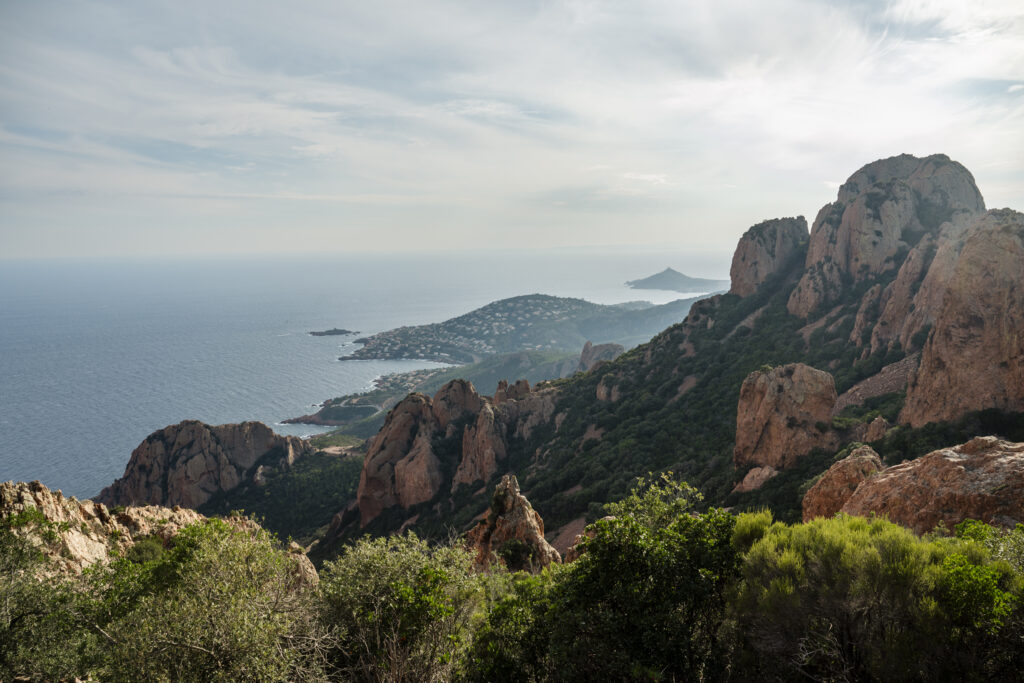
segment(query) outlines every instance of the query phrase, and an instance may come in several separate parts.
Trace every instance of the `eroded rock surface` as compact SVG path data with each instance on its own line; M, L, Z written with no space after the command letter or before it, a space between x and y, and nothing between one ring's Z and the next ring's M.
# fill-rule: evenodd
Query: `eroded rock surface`
M807 246L808 230L806 219L802 216L794 218L781 218L764 221L748 229L741 238L734 254L730 270L731 286L730 293L745 296L753 294L762 283L771 276L785 269L796 259L803 258Z
M543 520L520 491L515 475L504 475L495 489L488 515L466 534L467 547L476 552L477 567L486 568L498 560L512 570L538 571L552 563L561 562L560 554L545 540Z
M927 234L937 235L946 223L952 226L947 232L962 230L973 217L984 211L984 203L971 175L963 166L942 154L919 158L904 154L868 164L851 176L840 189L836 201L823 207L816 218L811 231L804 274L789 299L788 309L791 314L804 318L840 298L845 287L898 268L902 257Z
M886 469L863 480L840 510L851 515L867 516L871 514L882 515L921 534L931 531L941 523L951 530L955 525L968 518L1009 527L1024 521L1024 443L1007 442L991 436L977 437L962 445L938 450L916 459Z
M803 514L803 521L807 522L816 517L831 517L843 507L864 480L884 469L884 465L876 452L868 446L860 446L843 459L833 464L805 495L802 502Z
M395 507L408 508L434 499L442 490L454 492L461 486L487 481L500 472L507 457L509 440L515 438L528 439L537 427L553 420L556 390L551 388L533 389L525 379L510 385L504 381L500 382L493 400L479 395L471 383L461 380L453 380L438 391L433 398L414 393L404 399L389 413L381 430L371 441L364 463L357 495L357 507L361 526L365 527L387 509ZM442 462L433 445L440 439L456 439L459 446L457 460ZM332 527L336 533L352 519L348 514L338 517Z
M829 430L821 431L817 425L830 422L832 409L837 399L834 380L830 374L800 363L796 363L770 369L752 372L743 382L739 396L734 464L738 469L751 466L769 466L777 470L792 466L800 456L807 454L815 447L832 448L837 447L836 436Z
M908 388L906 403L899 420L916 427L934 421L955 419L970 411L994 408L1009 411L1024 411L1024 214L1005 209L989 211L970 227L952 272L939 315L922 353L921 363Z
M256 465L262 462L271 462L276 466L288 466L297 458L311 451L309 445L295 437L277 435L263 423L257 422L211 426L198 421L190 420L169 426L150 435L133 452L123 476L101 492L95 499L107 505L128 505L149 504L195 508L206 502L215 494L230 490L257 474Z

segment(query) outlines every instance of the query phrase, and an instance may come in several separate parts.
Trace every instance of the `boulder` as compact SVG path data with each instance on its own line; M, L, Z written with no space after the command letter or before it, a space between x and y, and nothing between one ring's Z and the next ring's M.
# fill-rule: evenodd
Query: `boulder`
M886 469L863 480L841 508L843 513L862 516L881 515L920 534L931 531L941 524L950 529L967 518L1008 527L1024 522L1024 443L1011 443L992 436L977 437L962 445L938 450L916 459Z
M466 534L467 547L476 553L476 565L484 570L497 560L512 570L538 571L552 563L562 562L559 553L545 540L543 521L520 491L517 479L512 475L504 475L496 487L492 499L490 511L485 518Z
M1024 246L1024 214L1005 209L989 211L971 225L948 282L941 309L922 352L920 365L911 379L900 421L915 427L934 421L954 420L968 412L990 408L1011 411L1024 411Z
M741 387L738 408L734 463L737 469L753 466L769 466L777 470L792 466L800 456L805 455L816 447L837 448L837 438L831 430L817 428L820 423L830 424L832 410L837 398L834 380L830 374L800 363L795 363L766 370L756 371L747 376Z
M763 466L761 467L755 467L749 470L741 481L733 488L732 493L741 493L753 491L761 488L765 482L778 475L778 470L770 466Z
M807 246L808 230L806 219L802 216L794 218L783 218L767 220L748 229L741 238L734 254L730 270L731 286L730 293L742 296L753 294L764 281L776 273L786 269L794 260L803 258Z
M868 446L862 445L840 461L833 464L807 492L802 501L803 521L807 522L816 517L832 517L843 507L861 483L885 468L877 453Z
M289 466L299 457L313 451L307 443L295 437L277 435L263 423L257 422L211 426L191 419L150 434L133 452L123 476L101 492L95 499L107 505L151 504L195 508L208 501L215 494L230 490L258 474L258 464L270 463L276 466Z

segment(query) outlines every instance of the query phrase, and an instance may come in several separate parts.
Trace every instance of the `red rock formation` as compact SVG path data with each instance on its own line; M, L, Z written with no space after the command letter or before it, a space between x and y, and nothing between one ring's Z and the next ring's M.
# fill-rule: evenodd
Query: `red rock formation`
M476 565L481 568L486 568L498 560L512 570L538 571L552 563L561 562L560 554L545 540L543 521L520 491L517 479L512 475L504 475L493 493L490 513L466 534L467 547L476 553Z
M808 231L806 219L802 216L794 218L784 218L768 220L749 228L741 238L734 254L730 270L731 286L730 293L745 296L753 294L766 279L790 265L794 259L802 258L808 239Z
M770 466L776 469L784 469L793 465L799 457L806 454L816 447L834 448L838 445L834 433L829 430L823 432L815 425L830 422L832 409L837 399L834 381L831 374L797 363L751 373L742 384L739 398L734 463L738 470L750 466Z
M498 471L499 465L506 458L506 451L503 430L504 425L500 420L496 420L495 411L490 405L484 405L474 425L466 425L462 441L462 457L452 482L451 489L454 493L459 485L488 480Z
M897 268L899 252L913 248L926 233L936 234L945 221L962 227L974 216L984 211L984 203L971 175L964 167L942 154L919 159L907 154L871 163L856 172L840 189L836 202L824 206L814 221L805 263L806 270L787 303L790 313L802 318L839 298L847 282L856 283Z
M970 411L992 408L1010 411L1024 411L1024 214L1006 209L990 211L975 222L967 232L962 250L956 261L939 314L923 351L920 365L910 384L900 421L916 427L933 421L953 420Z
M445 431L451 423L467 415L476 415L480 411L483 401L476 391L471 382L457 378L443 386L434 396L432 402L432 411L440 430Z
M312 451L308 444L295 437L277 435L267 426L259 422L212 426L196 421L185 421L153 433L134 450L123 476L101 492L95 499L108 505L153 504L196 508L218 493L231 490L255 474L257 461L271 459L275 465L289 466L298 457Z
M816 517L830 517L836 514L847 502L861 483L884 468L883 463L875 451L868 446L860 446L845 458L833 464L807 492L802 501L803 521L807 522Z
M871 514L882 515L921 534L931 531L941 523L949 529L968 518L1009 527L1024 521L1024 443L1011 443L990 436L975 438L965 444L932 452L915 460L891 467L864 480L841 508L842 512L852 515L866 516Z
M411 394L404 399L389 413L381 430L372 440L364 462L357 494L357 499L363 527L386 509L401 504L403 495L407 500L424 498L410 489L404 481L398 481L401 474L414 474L429 485L437 479L429 471L429 466L435 464L436 459L430 451L430 440L437 426L429 398L421 394ZM411 462L414 459L419 460L414 468Z

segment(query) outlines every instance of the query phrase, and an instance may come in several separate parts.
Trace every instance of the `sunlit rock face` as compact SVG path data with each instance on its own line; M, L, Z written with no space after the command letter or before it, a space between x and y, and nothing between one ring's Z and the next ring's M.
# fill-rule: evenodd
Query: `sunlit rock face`
M836 201L821 208L812 226L803 276L791 295L787 305L790 314L805 318L840 299L845 291L860 282L899 268L908 252L929 234L936 240L941 232L951 239L966 228L971 219L984 211L984 202L971 174L960 164L943 155L934 155L924 158L902 155L871 163L854 173L840 189Z

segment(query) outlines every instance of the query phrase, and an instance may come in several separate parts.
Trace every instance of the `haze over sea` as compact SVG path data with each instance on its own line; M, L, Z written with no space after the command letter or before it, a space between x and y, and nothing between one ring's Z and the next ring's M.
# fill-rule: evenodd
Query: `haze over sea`
M591 249L579 251L491 252L451 255L267 257L147 261L0 261L0 480L35 480L78 497L90 497L122 474L131 452L150 432L188 418L214 423L262 420L279 432L306 435L319 431L316 427L277 424L283 419L310 412L311 406L333 396L365 390L378 375L434 365L423 361L337 361L337 357L355 349L349 337L311 337L307 332L338 327L369 334L399 326L439 322L501 298L534 293L581 297L601 304L643 299L660 304L684 296L673 292L629 290L623 283L672 267L695 276L725 278L729 263L722 257L662 252Z

